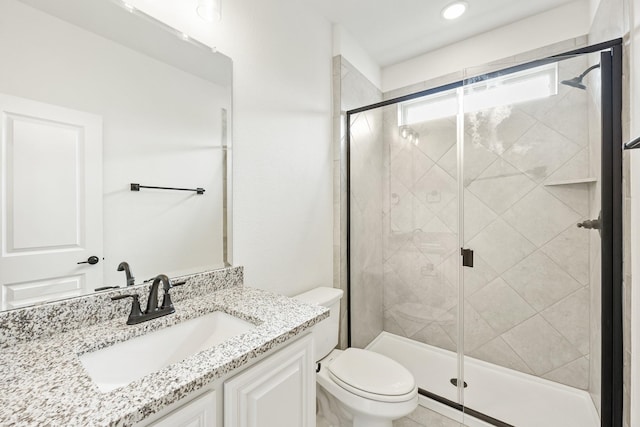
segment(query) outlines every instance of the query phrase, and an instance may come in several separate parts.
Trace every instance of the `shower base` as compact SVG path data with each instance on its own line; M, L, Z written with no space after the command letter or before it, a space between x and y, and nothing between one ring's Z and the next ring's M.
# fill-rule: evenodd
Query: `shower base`
M468 385L464 392L464 402L466 407L511 425L519 427L600 427L600 420L590 396L587 392L472 358L466 356L464 367L464 380ZM409 369L415 377L418 387L453 402L458 402L457 389L450 380L456 378L457 368L457 354L453 352L418 342L383 331L366 349L388 356L397 361ZM459 422L471 427L492 425L456 410L444 404L421 396L420 403L425 406Z

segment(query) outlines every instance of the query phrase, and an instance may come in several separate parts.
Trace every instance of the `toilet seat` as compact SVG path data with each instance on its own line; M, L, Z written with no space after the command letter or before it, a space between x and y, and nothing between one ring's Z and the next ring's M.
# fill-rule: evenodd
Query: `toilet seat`
M384 402L399 402L409 400L415 395L416 385L412 374L404 367L395 361L383 355L366 350L354 348L348 348L333 359L327 368L329 375L334 382L346 390L356 395L372 400Z

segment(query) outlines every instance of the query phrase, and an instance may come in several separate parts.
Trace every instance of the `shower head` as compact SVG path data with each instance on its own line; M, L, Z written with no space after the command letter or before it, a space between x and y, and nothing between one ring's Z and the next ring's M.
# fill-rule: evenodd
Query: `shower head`
M561 81L562 84L576 88L584 90L586 90L586 86L582 83L582 78L578 77L574 77L574 78L567 80L565 80Z
M583 73L576 77L566 80L561 81L562 84L576 88L586 90L586 86L584 85L582 81L587 74L591 71L595 69L600 67L600 64L596 64L586 69Z

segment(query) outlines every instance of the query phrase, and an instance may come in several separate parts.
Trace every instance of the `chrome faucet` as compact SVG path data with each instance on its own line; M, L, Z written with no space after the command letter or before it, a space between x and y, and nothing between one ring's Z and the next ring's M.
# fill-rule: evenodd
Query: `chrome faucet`
M165 274L161 274L155 277L151 286L145 311L141 311L138 294L128 294L112 297L113 301L131 297L133 299L132 308L127 321L128 326L140 323L170 314L176 312L171 300L170 293L170 288L182 285L186 282L172 284L169 278ZM162 283L164 293L162 303L158 308L158 288Z
M133 286L135 283L135 277L133 277L131 273L129 264L126 262L121 262L118 266L117 271L125 271L126 279L126 286Z

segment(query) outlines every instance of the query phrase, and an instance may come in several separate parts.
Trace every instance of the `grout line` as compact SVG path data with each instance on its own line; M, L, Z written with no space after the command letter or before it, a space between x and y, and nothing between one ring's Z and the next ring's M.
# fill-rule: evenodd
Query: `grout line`
M589 266L589 276L585 285L579 279L575 277L561 265L544 251L543 249L547 246L554 240L559 237L566 232L575 227L574 224L572 224L569 226L538 248L539 250L572 278L582 286L590 286L591 282L590 273L590 252L591 246L590 242L587 242L588 253L587 254L587 259Z

